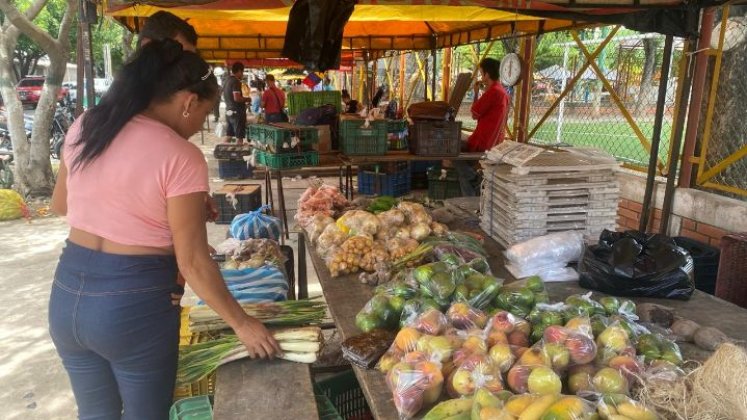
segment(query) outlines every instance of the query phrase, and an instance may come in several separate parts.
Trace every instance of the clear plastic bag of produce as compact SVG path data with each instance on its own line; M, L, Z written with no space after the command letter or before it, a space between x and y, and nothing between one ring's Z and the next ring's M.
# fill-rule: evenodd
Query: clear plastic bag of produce
M504 254L509 263L532 275L538 272L530 273L533 271L548 267L564 267L570 262L577 261L581 258L585 245L582 233L575 231L568 231L554 233L530 239L512 246L507 249Z
M474 269L484 274L490 274L490 268L485 257L481 254L466 248L460 248L459 246L446 242L442 242L434 244L433 252L437 259L454 265L461 265L474 262Z
M418 295L415 296L406 300L403 309L400 320L400 327L408 326L415 322L420 315L431 309L441 312L441 306L432 299Z
M396 228L402 226L405 222L405 214L401 210L394 208L396 209L392 209L378 213L377 217L380 223L380 226L388 228Z
M388 211L397 205L398 200L396 198L389 196L381 196L373 199L370 205L365 209L374 214L379 214Z
M473 329L469 330L450 330L450 334L456 335L459 339L454 341L459 343L459 347L455 349L453 356L453 363L454 367L458 367L466 360L472 356L478 355L487 357L489 348L485 331L480 329Z
M577 396L556 394L524 394L511 396L504 404L503 413L511 417L497 417L501 418L544 419L579 420L590 420L595 418L596 408L591 402Z
M393 366L386 375L386 383L392 393L393 401L401 419L408 419L414 417L424 408L436 403L440 397L443 390L444 380L440 362L429 360L425 353L417 352L406 353L401 361Z
M664 235L646 235L636 231L630 231L623 233L605 231L600 236L598 245L587 247L579 264L580 284L583 288L591 289L618 296L639 296L688 300L694 291L694 265L692 257L688 252L676 245L672 239Z
M319 238L328 226L335 223L334 219L329 215L325 213L317 213L310 217L307 223L303 226L311 242L315 244L318 242Z
M349 338L343 342L341 348L344 358L354 364L367 369L373 367L392 344L394 337L392 332L382 329L373 329L371 331Z
M594 362L597 354L597 347L591 332L589 319L575 318L568 322L574 324L572 328L556 325L547 326L544 331L542 340L534 344L533 349L538 349L546 365L562 376L571 366L590 364Z
M597 412L603 420L612 420L623 417L633 419L637 419L654 420L658 418L657 414L653 410L649 409L641 403L623 394L608 394L604 395L600 395L597 405Z
M453 268L448 264L441 261L419 266L412 271L412 276L418 284L424 296L432 298L440 305L445 306L449 304L458 284L462 282L461 272Z
M416 329L422 333L432 335L442 335L450 325L447 318L439 309L431 307L427 301L423 301L426 303L421 308L422 312L417 315L406 323L408 325Z
M630 338L630 332L622 322L618 321L613 321L596 337L597 349L597 354L596 363L601 366L616 366L631 359L635 360L636 356L636 350Z
M462 281L457 284L453 298L454 301L466 302L471 306L483 310L487 308L493 301L499 292L504 281L488 274L484 274L472 268L470 264L465 264L458 268L461 274Z
M376 234L380 227L379 219L373 214L362 210L350 210L352 211L345 212L336 222L337 227L343 232L350 235L358 235L363 234L372 236Z
M389 257L385 250L382 254L381 250L374 252L374 242L371 237L363 235L356 235L348 238L332 252L328 251L326 256L325 261L332 277L337 277L338 275L355 273L361 269L369 271L373 271L373 265L377 262L377 258L385 259Z
M500 369L490 358L487 354L481 353L473 353L472 355L464 359L460 365L447 377L447 382L446 387L447 391L452 398L471 396L479 389L484 389L492 393L496 393L504 390L504 385Z
M603 296L598 299L598 301L602 306L607 316L618 315L622 315L632 319L636 319L636 306L634 302L628 299L611 296Z
M430 226L432 219L424 207L420 204L406 201L401 201L397 207L400 210L405 214L407 224L412 225L420 224L424 224Z
M374 295L358 313L355 320L356 325L361 332L368 332L376 328L380 328L390 330L397 330L399 321L405 303L405 299L398 296L394 296L382 293L379 293Z
M17 219L23 217L29 217L30 214L26 204L20 194L13 190L9 189L0 189L0 221L11 220Z
M451 246L452 248L457 250L465 256L465 260L471 260L473 256L478 255L484 258L487 258L487 254L481 242L473 236L465 233L453 231L449 231L440 237L431 237L424 241L434 247L441 245Z
M254 239L240 240L233 238L229 238L216 247L216 252L221 255L225 255L227 260L224 268L231 269L258 268L267 263L280 267L284 265L286 258L277 242L269 239Z
M347 240L348 236L347 234L340 230L336 224L328 224L320 235L317 242L317 249L321 255L327 255L330 249L338 247Z
M487 314L481 310L471 306L466 302L453 302L446 312L446 316L450 323L456 328L461 330L478 329L483 329L487 325L488 318Z
M530 324L525 320L518 318L511 314L505 311L499 311L490 318L485 329L486 343L488 347L488 353L491 358L499 367L502 373L507 373L510 368L529 346L529 332L531 328Z
M590 317L594 315L606 315L606 310L603 305L591 298L593 292L589 292L585 294L576 294L566 297L565 304L567 305L566 316L569 319L575 316L586 316Z
M550 326L562 326L566 323L567 305L561 302L551 304L537 303L527 316L527 320L531 321L532 327L532 332L529 339L533 344L539 341L543 338L544 330Z
M644 361L648 364L658 361L665 361L677 366L683 364L683 358L679 346L673 341L666 338L659 334L652 333L648 333L637 336L636 349L638 354L644 356Z
M516 282L505 285L500 289L494 301L496 307L510 312L521 317L526 317L532 309L536 303L547 303L549 298L544 288L544 284L540 278L535 276Z

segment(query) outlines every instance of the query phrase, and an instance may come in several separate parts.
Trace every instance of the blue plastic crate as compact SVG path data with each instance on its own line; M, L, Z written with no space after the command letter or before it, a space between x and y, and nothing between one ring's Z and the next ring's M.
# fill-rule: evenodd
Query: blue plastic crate
M409 162L405 169L390 174L363 170L358 170L358 190L359 194L370 195L384 195L398 197L407 194L411 191L411 176Z
M243 160L220 160L218 163L218 167L219 177L223 179L241 179L250 178L253 172L253 168L247 164L247 162Z

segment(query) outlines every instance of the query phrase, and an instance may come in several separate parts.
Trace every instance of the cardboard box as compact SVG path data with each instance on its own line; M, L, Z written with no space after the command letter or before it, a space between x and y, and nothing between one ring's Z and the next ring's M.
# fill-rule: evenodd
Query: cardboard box
M318 129L319 135L319 140L314 147L319 153L329 153L332 149L330 125L318 125L313 127Z

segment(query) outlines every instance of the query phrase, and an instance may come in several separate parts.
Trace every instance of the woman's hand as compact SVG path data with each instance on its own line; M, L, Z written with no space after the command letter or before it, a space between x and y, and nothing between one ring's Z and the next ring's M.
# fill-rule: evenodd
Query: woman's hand
M260 321L252 317L247 317L246 321L235 331L238 337L246 347L251 358L272 358L282 352L278 344L272 335Z

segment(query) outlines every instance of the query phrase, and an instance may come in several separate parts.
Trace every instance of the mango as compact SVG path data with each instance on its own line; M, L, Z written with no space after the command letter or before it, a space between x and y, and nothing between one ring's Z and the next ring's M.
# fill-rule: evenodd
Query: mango
M641 405L634 404L629 402L625 402L618 405L617 410L619 414L630 418L633 420L657 420L658 418L656 414Z
M586 406L584 402L581 398L573 396L564 396L551 405L549 408L541 418L541 420L573 420L584 417L584 411L586 410Z
M545 412L549 408L553 405L558 398L558 395L544 395L531 404L523 411L519 417L519 420L540 420Z
M441 402L431 409L423 418L423 420L442 420L454 416L465 414L469 417L473 402L473 398L461 398L457 399L453 399Z
M534 395L528 394L523 394L511 397L504 405L504 410L514 416L520 416L527 408L530 405L540 397Z

